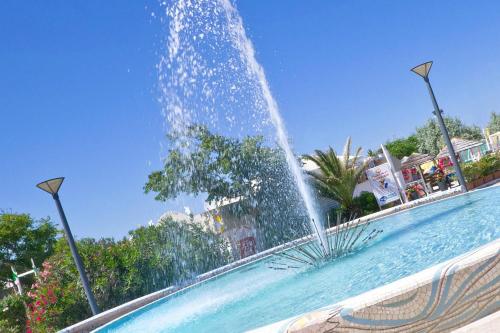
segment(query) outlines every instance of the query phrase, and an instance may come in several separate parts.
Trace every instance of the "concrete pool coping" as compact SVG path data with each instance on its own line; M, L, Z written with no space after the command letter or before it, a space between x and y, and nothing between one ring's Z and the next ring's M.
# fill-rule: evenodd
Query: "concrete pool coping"
M270 256L275 253L286 250L293 247L311 240L313 236L306 236L299 240L287 243L267 250L246 258L234 262L222 267L200 275L195 280L181 286L172 286L130 301L119 306L108 310L61 330L62 333L89 332L95 329L118 319L137 309L148 305L174 293L186 290L201 283L248 264L256 262ZM403 211L408 210L438 201L447 199L462 193L462 189L458 187L401 205L359 218L353 221L352 226L378 220ZM331 234L336 231L336 227L327 229L327 233Z

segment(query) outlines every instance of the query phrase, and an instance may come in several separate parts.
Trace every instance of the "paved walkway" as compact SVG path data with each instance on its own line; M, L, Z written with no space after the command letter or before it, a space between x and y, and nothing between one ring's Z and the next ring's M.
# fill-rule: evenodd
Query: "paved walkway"
M500 331L500 311L498 311L488 316L474 322L459 329L452 332L453 333L492 333Z

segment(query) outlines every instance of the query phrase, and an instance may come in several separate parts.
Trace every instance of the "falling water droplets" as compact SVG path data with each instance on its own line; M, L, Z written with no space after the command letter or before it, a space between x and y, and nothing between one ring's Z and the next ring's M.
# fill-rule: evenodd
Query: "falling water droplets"
M241 18L230 0L178 0L164 6L169 23L169 32L164 51L158 66L160 101L166 121L167 131L180 134L176 144L189 148L189 143L182 141L191 125L204 124L211 132L238 139L248 136L262 135L268 145L278 144L286 156L289 171L282 174L285 181L293 181L302 198L303 205L309 216L309 221L314 221L310 228L312 232L319 234L320 244L325 242L323 228L308 187L293 153L277 104L273 97L262 66L257 62L253 45L246 35Z

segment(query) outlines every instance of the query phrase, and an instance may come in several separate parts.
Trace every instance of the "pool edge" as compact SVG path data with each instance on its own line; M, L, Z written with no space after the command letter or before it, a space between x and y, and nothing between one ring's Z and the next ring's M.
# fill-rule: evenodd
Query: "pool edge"
M170 295L181 292L205 282L211 279L219 277L241 267L255 263L268 257L275 253L285 250L311 240L311 236L307 236L297 240L286 243L234 262L219 268L200 275L188 284L180 286L172 286L146 295L123 304L65 328L59 331L61 333L87 333L114 322L131 313L153 304ZM483 188L473 191L467 192L463 192L461 188L457 187L439 193L439 194L427 197L371 214L357 219L353 221L352 226L359 224L376 221L401 212L415 209L433 203L446 200L473 192L487 190L490 188ZM331 234L336 231L336 227L328 228L326 233Z
M500 294L497 290L500 286L500 238L447 261L396 281L334 304L275 323L252 330L247 333L272 333L345 332L377 331L392 332L419 332L423 331L447 332L466 325L500 309Z

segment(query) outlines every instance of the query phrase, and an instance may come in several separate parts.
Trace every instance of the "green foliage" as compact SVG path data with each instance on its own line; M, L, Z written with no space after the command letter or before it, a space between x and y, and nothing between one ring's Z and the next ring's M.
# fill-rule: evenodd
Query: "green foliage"
M43 219L36 221L26 214L0 213L0 282L10 280L12 275L10 266L14 267L19 274L31 268L31 257L36 263L40 264L49 256L53 253L53 247L55 243L57 234L57 230L49 219Z
M108 239L95 240L89 238L78 241L77 246L84 263L88 277L98 304L102 311L152 292L174 285L181 284L205 272L222 266L232 260L226 243L223 238L213 233L206 231L199 225L177 222L168 218L162 220L157 225L139 228L130 232L130 237L119 241ZM61 239L56 245L54 254L45 262L39 279L30 292L30 324L35 332L52 332L90 317L91 313L68 246L65 240Z
M376 157L378 155L378 151L375 151L371 149L370 148L367 152L367 156L370 157Z
M361 215L362 216L374 213L379 211L380 210L378 205L376 199L375 195L371 192L369 192L363 191L358 197L354 198L353 202L354 206L358 209Z
M29 300L28 309L28 327L27 332L47 333L56 331L72 323L68 319L67 313L69 308L68 304L71 303L80 307L81 314L88 312L81 306L86 300L79 298L78 289L68 290L61 289L61 273L65 271L59 268L54 272L52 264L49 261L55 262L53 257L48 261L44 262L43 267L35 283L32 288L28 293ZM77 313L77 307L74 305L74 313Z
M156 199L162 201L175 198L181 193L189 193L193 194L208 193L207 201L220 200L224 198L233 198L243 195L251 195L256 190L251 181L262 181L266 161L273 164L275 152L271 149L263 146L263 139L259 137L246 137L241 141L212 133L202 126L193 126L189 130L185 139L193 142L188 153L181 147L170 149L164 164L164 170L153 172L145 186L145 192L157 192ZM178 139L178 135L174 133L168 136L169 141L174 145Z
M77 241L77 246L99 306L104 310L171 285L181 284L205 272L227 264L232 260L227 242L218 235L203 229L200 225L173 221L168 218L162 220L157 225L139 228L130 232L130 237L119 241L108 239L97 240L89 238ZM0 216L2 266L14 262L19 271L29 269L29 258L33 257L37 262L47 258L43 264L43 268L31 287L26 278L22 279L23 287L29 298L15 295L3 298L0 302L0 318L0 332L53 332L90 317L91 313L69 248L64 238L55 239L56 230L48 220L34 221L26 214L4 214ZM24 300L29 307L27 317ZM6 277L10 278L10 269Z
M417 128L415 136L418 141L418 148L419 152L437 155L441 149L445 144L438 124L436 119L433 118L428 120L424 126ZM456 137L471 140L482 140L482 133L479 127L474 125L472 126L465 125L459 118L444 117L444 122L448 130L450 138Z
M473 162L468 162L461 165L465 180L468 182L470 182L476 179L492 174L496 171L500 170L500 153L483 156L479 161Z
M353 194L356 186L361 178L366 167L366 162L358 166L358 160L362 149L358 147L353 157L350 154L351 140L349 136L345 145L342 158L339 158L336 153L331 147L325 152L316 149L314 156L305 154L304 158L313 162L319 167L320 171L313 171L308 173L313 179L313 183L319 194L325 197L330 198L338 202L343 210L349 211L354 208Z
M15 294L0 299L0 332L4 333L22 333L26 332L26 320L27 322L25 303L26 297Z
M259 241L263 247L270 247L302 235L306 229L306 218L300 197L289 172L284 154L280 149L266 146L262 137L246 137L240 140L212 133L202 126L193 126L181 137L175 133L168 136L171 146L164 164L164 168L149 175L149 179L144 188L146 193L155 191L157 200L163 201L177 197L180 193L197 194L204 193L208 195L207 201L212 202L235 199L233 204L228 207L234 215L253 214L260 229ZM179 146L179 142L190 142L189 147Z
M7 320L0 320L0 332L5 333L20 333L23 331L21 331L15 326L11 326Z
M386 143L385 145L391 155L399 159L401 159L406 156L410 156L413 153L417 152L418 148L418 141L416 135L410 135L410 137L397 139Z
M126 241L133 245L133 251L127 259L132 266L136 280L134 284L136 291L143 294L191 279L200 274L224 265L232 260L229 250L229 246L223 238L209 231L204 231L200 225L189 223L179 223L169 218L161 220L157 225L137 229L130 233L131 239Z
M492 112L490 116L490 120L487 126L490 130L491 135L492 134L500 131L500 114L494 113L496 112Z
M480 177L480 171L477 164L473 162L469 162L467 163L463 163L461 166L462 172L466 182L470 182Z

